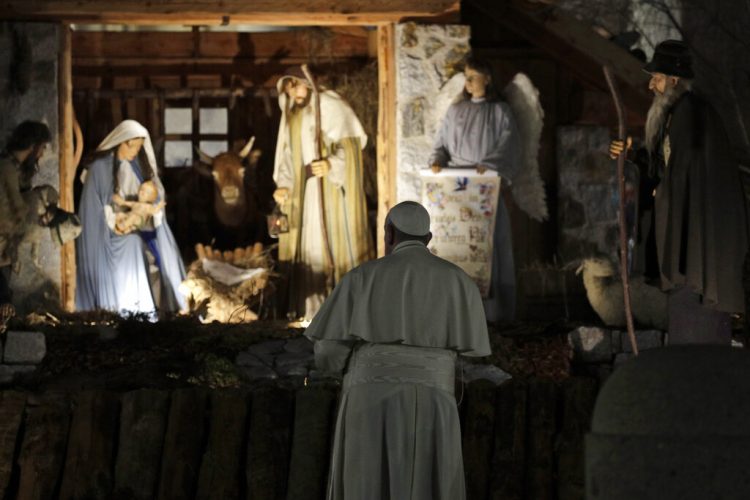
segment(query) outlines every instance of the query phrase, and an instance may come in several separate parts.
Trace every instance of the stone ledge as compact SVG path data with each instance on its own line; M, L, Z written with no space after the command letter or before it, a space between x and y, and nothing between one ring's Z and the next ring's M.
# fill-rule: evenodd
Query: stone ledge
M6 336L4 349L3 362L7 364L17 364L21 365L28 364L38 364L43 360L46 354L46 340L43 333L37 332L9 331Z
M639 351L647 350L662 347L664 346L664 333L659 330L636 330L635 335L636 341ZM612 332L613 344L619 353L632 353L632 349L627 331L618 331L616 330Z
M614 353L613 346L612 332L606 328L582 326L568 333L568 342L572 349L575 361L587 363L607 363L611 362Z
M568 342L573 350L574 361L585 363L611 363L615 355L623 353L632 353L632 348L626 331L612 330L602 327L594 327L582 326L568 333ZM659 330L636 330L635 335L639 351L643 351L663 347L664 343L664 333Z
M0 365L0 385L10 384L15 380L17 376L34 372L37 366L31 365Z

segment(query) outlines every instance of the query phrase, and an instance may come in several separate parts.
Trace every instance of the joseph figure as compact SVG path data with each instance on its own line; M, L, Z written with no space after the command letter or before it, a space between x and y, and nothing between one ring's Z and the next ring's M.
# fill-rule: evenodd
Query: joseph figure
M301 71L293 70L276 82L282 114L278 135L274 169L275 199L289 219L289 232L279 236L279 259L282 269L289 272L289 313L290 317L310 319L315 315L330 289L348 270L373 257L373 245L368 231L366 202L363 184L362 150L367 142L367 137L357 117L346 101L334 91L322 90L318 93L320 124L316 123L316 100L313 95L311 84Z

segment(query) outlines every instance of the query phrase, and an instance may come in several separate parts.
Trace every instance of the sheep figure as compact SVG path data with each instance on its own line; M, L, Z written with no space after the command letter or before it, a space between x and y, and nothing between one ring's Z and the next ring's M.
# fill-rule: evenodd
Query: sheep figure
M40 185L22 194L28 206L28 212L24 227L20 230L20 238L13 243L17 246L24 244L30 244L29 254L31 262L37 269L41 269L39 258L40 245L46 231L49 231L53 242L57 245L61 245L76 238L82 231L80 222L76 214L70 213L57 208L53 220L46 226L42 226L39 222L40 217L46 213L50 207L58 205L59 197L57 190L49 185ZM21 260L15 260L14 271L20 274L21 266ZM19 252L16 247L14 253Z
M609 259L601 257L584 259L575 274L583 274L583 280L589 302L594 310L606 325L613 327L626 327L626 322L623 297L623 288L618 269ZM630 278L630 293L634 322L641 327L667 330L668 317L667 310L667 294L656 287L646 284L642 276Z

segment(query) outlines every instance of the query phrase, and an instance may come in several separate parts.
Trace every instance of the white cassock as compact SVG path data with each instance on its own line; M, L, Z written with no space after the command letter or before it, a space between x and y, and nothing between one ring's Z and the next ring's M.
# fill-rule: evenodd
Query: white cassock
M315 344L316 365L321 371L346 371L335 432L328 491L328 499L404 499L459 500L465 498L464 478L459 420L454 393L456 355L485 356L491 353L481 297L477 286L460 268L432 254L420 241L407 241L397 245L390 255L361 265L347 273L315 317L305 333Z

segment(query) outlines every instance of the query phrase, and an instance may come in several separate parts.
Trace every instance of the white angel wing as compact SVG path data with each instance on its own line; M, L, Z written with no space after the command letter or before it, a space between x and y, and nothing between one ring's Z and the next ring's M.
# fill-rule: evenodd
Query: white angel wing
M544 113L539 100L539 92L525 73L518 73L504 89L503 94L511 108L516 121L521 141L521 156L522 166L519 172L513 180L512 189L513 198L518 206L532 218L539 221L547 220L548 212L544 183L540 177L538 155L543 124Z

